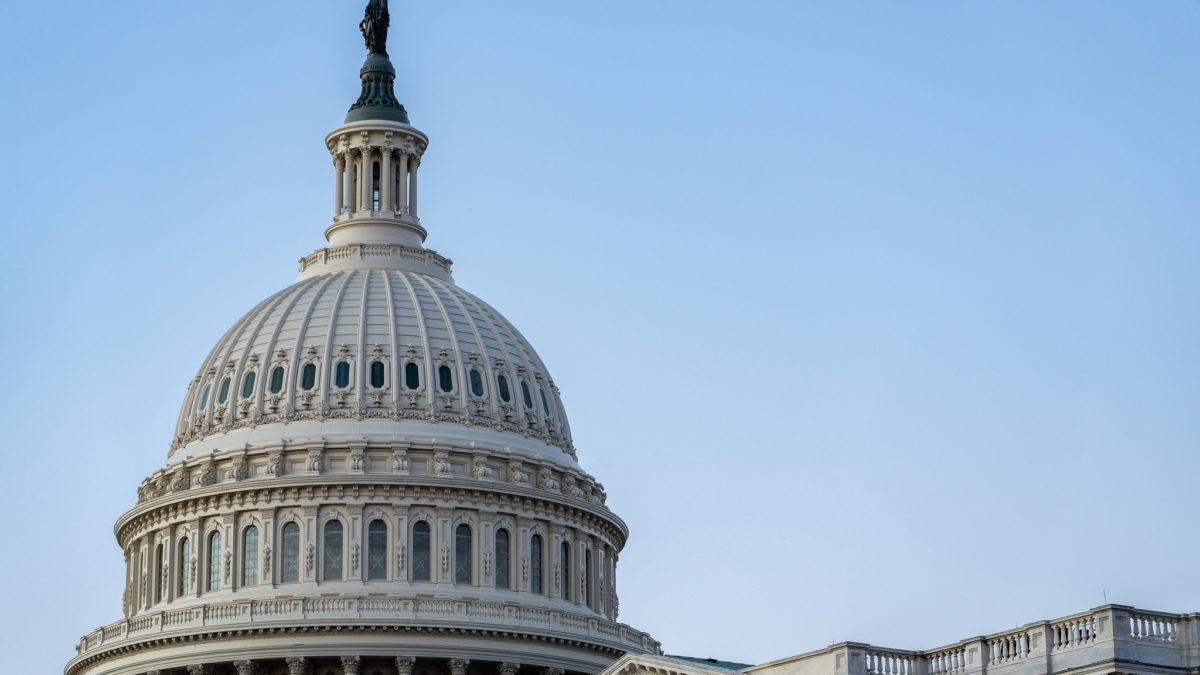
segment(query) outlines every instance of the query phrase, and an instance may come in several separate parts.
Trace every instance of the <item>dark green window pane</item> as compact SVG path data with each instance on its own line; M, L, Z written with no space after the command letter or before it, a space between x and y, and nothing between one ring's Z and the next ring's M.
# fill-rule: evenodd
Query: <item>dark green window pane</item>
M550 411L545 394L544 389L539 388L539 392L545 415L548 417L550 416Z
M323 573L324 581L341 580L342 574L343 528L341 521L331 520L324 526Z
M380 361L377 360L372 362L370 366L370 385L375 388L380 388L384 386L384 379L385 371L384 364Z
M315 385L316 369L315 364L310 363L303 366L301 377L301 388L305 390L309 390L313 389Z
M243 536L242 585L256 585L258 581L258 531L256 527L250 525L245 531Z
M449 367L445 365L441 365L438 370L439 378L439 386L443 392L451 392L453 389L453 382L452 373Z
M221 382L218 395L218 404L223 404L227 401L230 385L230 378L227 377Z
M530 589L532 593L543 593L542 574L542 548L543 544L541 536L536 534L531 538L530 555Z
M299 580L300 551L299 542L300 532L299 527L295 522L285 524L282 529L281 582L295 582Z
M277 394L281 392L283 386L284 376L284 368L281 366L277 366L272 371L269 386L270 384L270 393Z
M569 601L571 597L570 588L571 590L571 581L572 577L570 563L570 543L563 541L561 549L561 564L564 575L562 586L563 598Z
M471 528L465 524L461 524L456 527L455 540L455 583L469 584L472 580L472 566L471 562L472 534Z
M179 563L176 569L178 574L178 591L179 595L187 595L190 591L190 575L185 571L189 569L190 553L190 544L189 539L185 538L181 540L179 550Z
M221 534L215 531L210 534L208 549L208 585L207 590L212 591L217 590L220 585L221 541Z
M373 162L372 167L372 211L380 211L380 166L378 162Z
M591 550L585 550L583 554L584 556L584 566L583 593L585 605L592 608L591 562Z
M203 412L206 408L210 392L211 386L211 382L205 385L199 410Z
M155 603L160 602L165 598L167 589L165 577L162 573L163 567L163 547L161 544L157 546L155 556L155 585L156 591L154 601Z
M525 407L529 409L533 409L533 403L530 391L526 382L522 380L521 383L521 389L524 403Z
M335 386L339 388L343 388L349 385L350 368L348 362L344 361L339 361L335 367Z
M430 581L431 546L430 527L426 521L419 521L413 525L412 548L412 581Z
M250 398L253 393L256 374L253 370L244 376L243 385L241 395L242 398Z
M420 373L418 365L411 362L406 364L405 369L405 387L411 390L417 390L420 386Z
M509 569L510 560L509 543L509 535L507 529L497 529L495 537L495 587L507 589L510 588Z
M502 374L498 376L498 386L501 400L506 403L511 401L511 394L507 378Z
M368 580L385 580L387 576L387 527L384 521L377 519L371 522L368 529L368 559L367 564Z
M471 390L475 396L483 396L484 393L482 377L477 369L472 368L469 374Z

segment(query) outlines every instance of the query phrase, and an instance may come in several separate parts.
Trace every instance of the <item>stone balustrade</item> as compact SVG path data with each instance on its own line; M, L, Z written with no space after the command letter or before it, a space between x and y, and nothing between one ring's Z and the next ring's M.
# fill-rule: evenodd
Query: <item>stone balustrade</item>
M339 596L335 597L304 597L216 602L144 614L99 628L82 638L76 648L77 660L103 649L120 649L139 641L202 632L207 627L226 632L244 628L253 630L280 626L299 627L330 625L402 626L448 628L512 628L522 632L589 642L622 652L660 653L660 644L645 633L625 625L586 615L502 602L418 597Z
M744 669L749 675L988 675L1042 675L1069 671L1090 672L1119 672L1132 675L1158 673L1168 670L1193 670L1200 665L1200 613L1175 614L1143 610L1121 605L1106 605L1081 613L1052 620L1031 623L1013 630L968 639L930 650L910 651L850 642Z

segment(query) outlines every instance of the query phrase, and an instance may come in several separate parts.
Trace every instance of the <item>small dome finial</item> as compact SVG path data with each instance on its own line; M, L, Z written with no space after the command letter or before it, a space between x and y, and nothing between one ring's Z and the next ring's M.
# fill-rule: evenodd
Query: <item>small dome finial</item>
M358 100L351 106L345 119L346 123L365 120L388 120L409 124L407 113L394 94L395 71L389 59L386 49L387 32L390 22L387 0L369 0L360 26L369 54L360 71L362 87Z

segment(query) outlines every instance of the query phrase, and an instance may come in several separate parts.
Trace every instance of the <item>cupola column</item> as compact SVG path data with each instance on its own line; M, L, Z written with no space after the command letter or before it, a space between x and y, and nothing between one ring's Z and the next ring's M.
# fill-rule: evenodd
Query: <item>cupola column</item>
M385 144L381 149L380 193L380 211L394 211L393 204L391 200L391 162L392 148L389 144Z
M357 176L358 180L356 196L359 212L370 212L369 186L370 188L370 167L369 163L370 151L368 146L362 146L360 150L359 168Z
M341 213L344 207L345 160L343 155L339 154L333 157L335 168L335 217Z
M397 181L398 192L397 195L397 212L405 215L408 211L407 205L408 201L407 190L407 185L408 177L407 173L409 156L406 151L401 150L399 156L399 163L397 169L398 176Z
M417 201L417 176L420 163L420 155L412 155L410 158L410 182L408 199L409 213L414 218L418 218Z
M352 152L348 148L344 151L343 160L344 188L343 194L344 198L342 206L342 212L353 212L354 206L354 185L353 181L354 173L354 162Z

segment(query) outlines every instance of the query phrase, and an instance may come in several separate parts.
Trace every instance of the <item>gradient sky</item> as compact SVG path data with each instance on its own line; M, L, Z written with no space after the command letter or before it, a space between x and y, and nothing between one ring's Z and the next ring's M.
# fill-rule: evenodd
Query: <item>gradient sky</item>
M456 281L500 309L536 346L563 392L583 466L605 483L611 505L633 531L618 571L621 619L660 638L667 652L758 663L848 639L917 650L1115 602L1168 611L1200 611L1196 485L1200 469L1200 124L1200 4L1193 2L426 2L393 2L391 42L399 98L432 142L421 167L421 213L432 247L456 260ZM14 672L59 672L81 635L120 618L123 564L111 524L135 502L137 483L163 463L184 389L210 347L245 310L294 279L297 258L319 247L332 210L333 169L322 141L357 95L362 2L66 2L10 3L0 24L0 121L7 130L0 193L8 210L2 315L4 464L0 502L11 529L5 537L2 648Z

